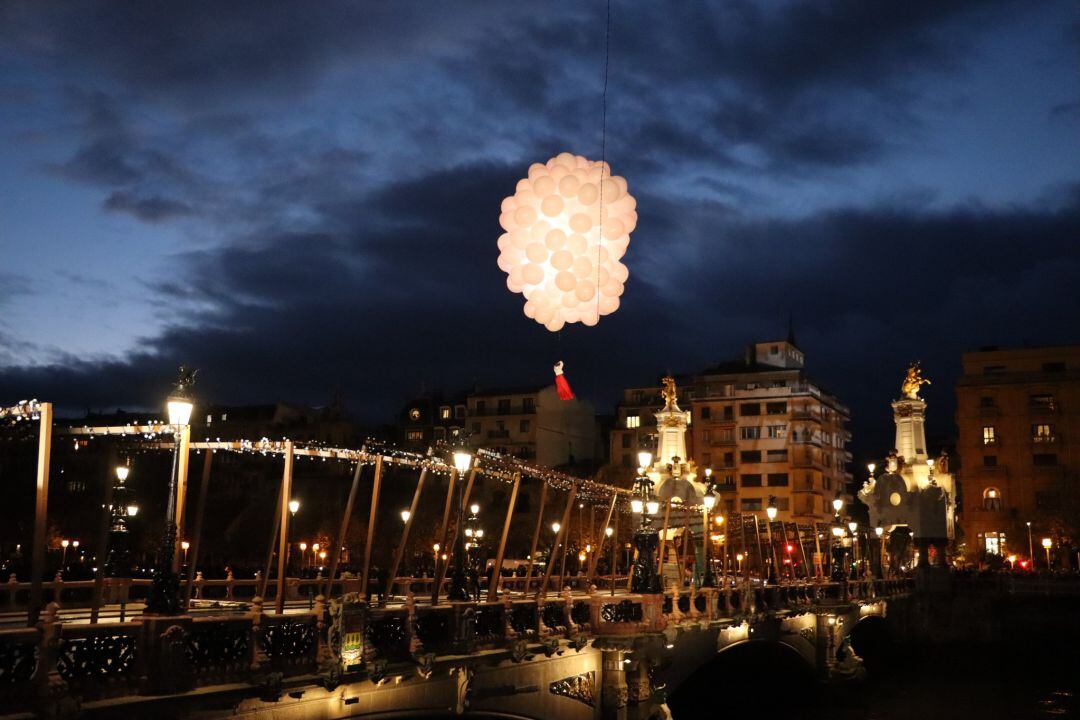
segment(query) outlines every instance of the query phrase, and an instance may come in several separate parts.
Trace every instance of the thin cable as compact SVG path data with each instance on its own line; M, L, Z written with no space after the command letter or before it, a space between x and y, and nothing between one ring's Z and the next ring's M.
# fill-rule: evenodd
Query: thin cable
M602 123L601 127L602 135L601 140L602 144L601 157L602 167L606 166L606 130L607 98L610 52L611 10L611 0L607 0L606 7L605 40L605 52L603 70L602 103ZM604 174L602 169L599 187L599 199L598 222L599 231L598 258L596 269L597 282L596 305L598 317L600 313L600 284L599 271L601 263L601 252L604 240L603 233L603 187Z

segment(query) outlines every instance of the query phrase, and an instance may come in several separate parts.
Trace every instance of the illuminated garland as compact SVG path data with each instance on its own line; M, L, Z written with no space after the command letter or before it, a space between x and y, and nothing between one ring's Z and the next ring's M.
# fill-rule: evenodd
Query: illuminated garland
M40 403L35 399L29 401L25 400L19 401L16 405L9 407L0 407L0 420L4 420L14 423L30 420L38 420L40 417Z
M545 482L552 488L567 491L576 485L578 499L590 502L609 502L613 496L618 497L617 505L621 511L628 507L629 490L570 475L535 465L485 449L476 450L476 469L478 474L510 484L516 475ZM354 463L374 464L378 458L394 466L428 471L441 475L449 475L454 467L440 456L402 449L384 442L368 439L360 449L330 447L318 442L306 442L301 445L293 445L293 458ZM58 432L94 439L99 436L151 440L173 433L173 426L158 422L136 423L119 426L81 426L58 428ZM284 455L288 439L274 440L264 437L259 439L191 441L190 448L197 452L204 450L234 452L243 454ZM172 449L173 443L160 441L149 446L154 449Z

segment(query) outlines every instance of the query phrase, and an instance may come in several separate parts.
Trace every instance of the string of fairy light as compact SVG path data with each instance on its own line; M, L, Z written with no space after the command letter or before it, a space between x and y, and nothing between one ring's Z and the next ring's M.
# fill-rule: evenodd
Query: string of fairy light
M584 478L575 477L559 471L525 462L517 458L486 449L475 450L475 470L478 476L491 478L509 484L518 476L543 482L553 489L567 491L576 487L579 501L595 503L610 502L614 496L620 510L628 511L631 490ZM377 460L395 467L426 471L438 475L448 475L454 471L453 463L433 453L426 454L402 448L380 440L367 439L360 449L333 447L317 441L292 442L292 452L295 460L330 461L374 465ZM174 442L164 440L161 436L174 434L173 426L152 420L147 423L137 422L120 426L75 426L56 429L60 433L76 436L75 447L80 447L79 436L91 441L100 438L118 438L138 442L143 450L165 450L173 448ZM257 439L223 440L219 438L190 442L193 452L209 451L268 456L284 456L289 445L288 437L275 440L264 437ZM455 448L448 446L444 450L452 452Z

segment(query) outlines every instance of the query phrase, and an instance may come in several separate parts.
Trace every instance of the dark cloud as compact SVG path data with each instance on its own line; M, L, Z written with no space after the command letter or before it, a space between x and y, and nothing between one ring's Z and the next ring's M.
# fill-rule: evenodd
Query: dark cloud
M119 191L111 193L104 203L105 209L115 212L127 213L140 220L150 223L156 223L193 214L193 209L187 203L158 196L138 197L126 192Z
M165 326L122 360L72 360L41 367L19 367L17 342L2 334L0 397L33 393L80 407L155 406L180 361L201 367L200 394L226 403L285 399L319 402L344 389L360 418L385 420L405 394L421 386L546 381L553 359L563 358L579 392L605 407L619 387L653 381L659 370L693 370L737 352L741 343L783 335L791 311L813 370L856 406L857 417L885 413L893 382L884 376L918 356L935 372L955 375L958 350L990 341L1054 340L1080 317L1076 298L1061 292L1077 274L1078 192L1065 192L1042 206L940 208L932 191L916 187L892 203L841 192L828 203L779 216L784 190L807 178L814 185L878 165L921 128L909 108L935 88L926 79L963 70L977 29L1001 22L1001 2L816 2L773 4L741 1L683 4L613 3L608 95L604 97L605 3L519 4L459 3L232 3L47 5L15 1L0 8L0 48L24 55L64 80L67 121L56 131L64 140L51 171L99 192L102 207L159 229L191 233L170 247L168 280L137 279ZM632 273L622 309L594 329L572 328L554 336L526 318L495 264L498 206L531 162L568 148L598 157L602 148L638 198L641 220L627 257ZM26 287L0 274L0 304ZM1050 111L1056 119L1076 114L1070 102Z

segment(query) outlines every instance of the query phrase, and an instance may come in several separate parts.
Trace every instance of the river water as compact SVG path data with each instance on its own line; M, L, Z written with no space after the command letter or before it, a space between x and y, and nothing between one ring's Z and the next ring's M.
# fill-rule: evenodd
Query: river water
M1080 718L1080 648L1066 644L1031 643L1008 646L950 647L921 652L891 648L886 656L868 665L865 679L822 687L799 673L798 669L773 662L737 669L719 668L708 686L700 684L672 697L670 705L675 720L750 713L757 717L806 718L810 720L954 720L970 718L985 720Z

